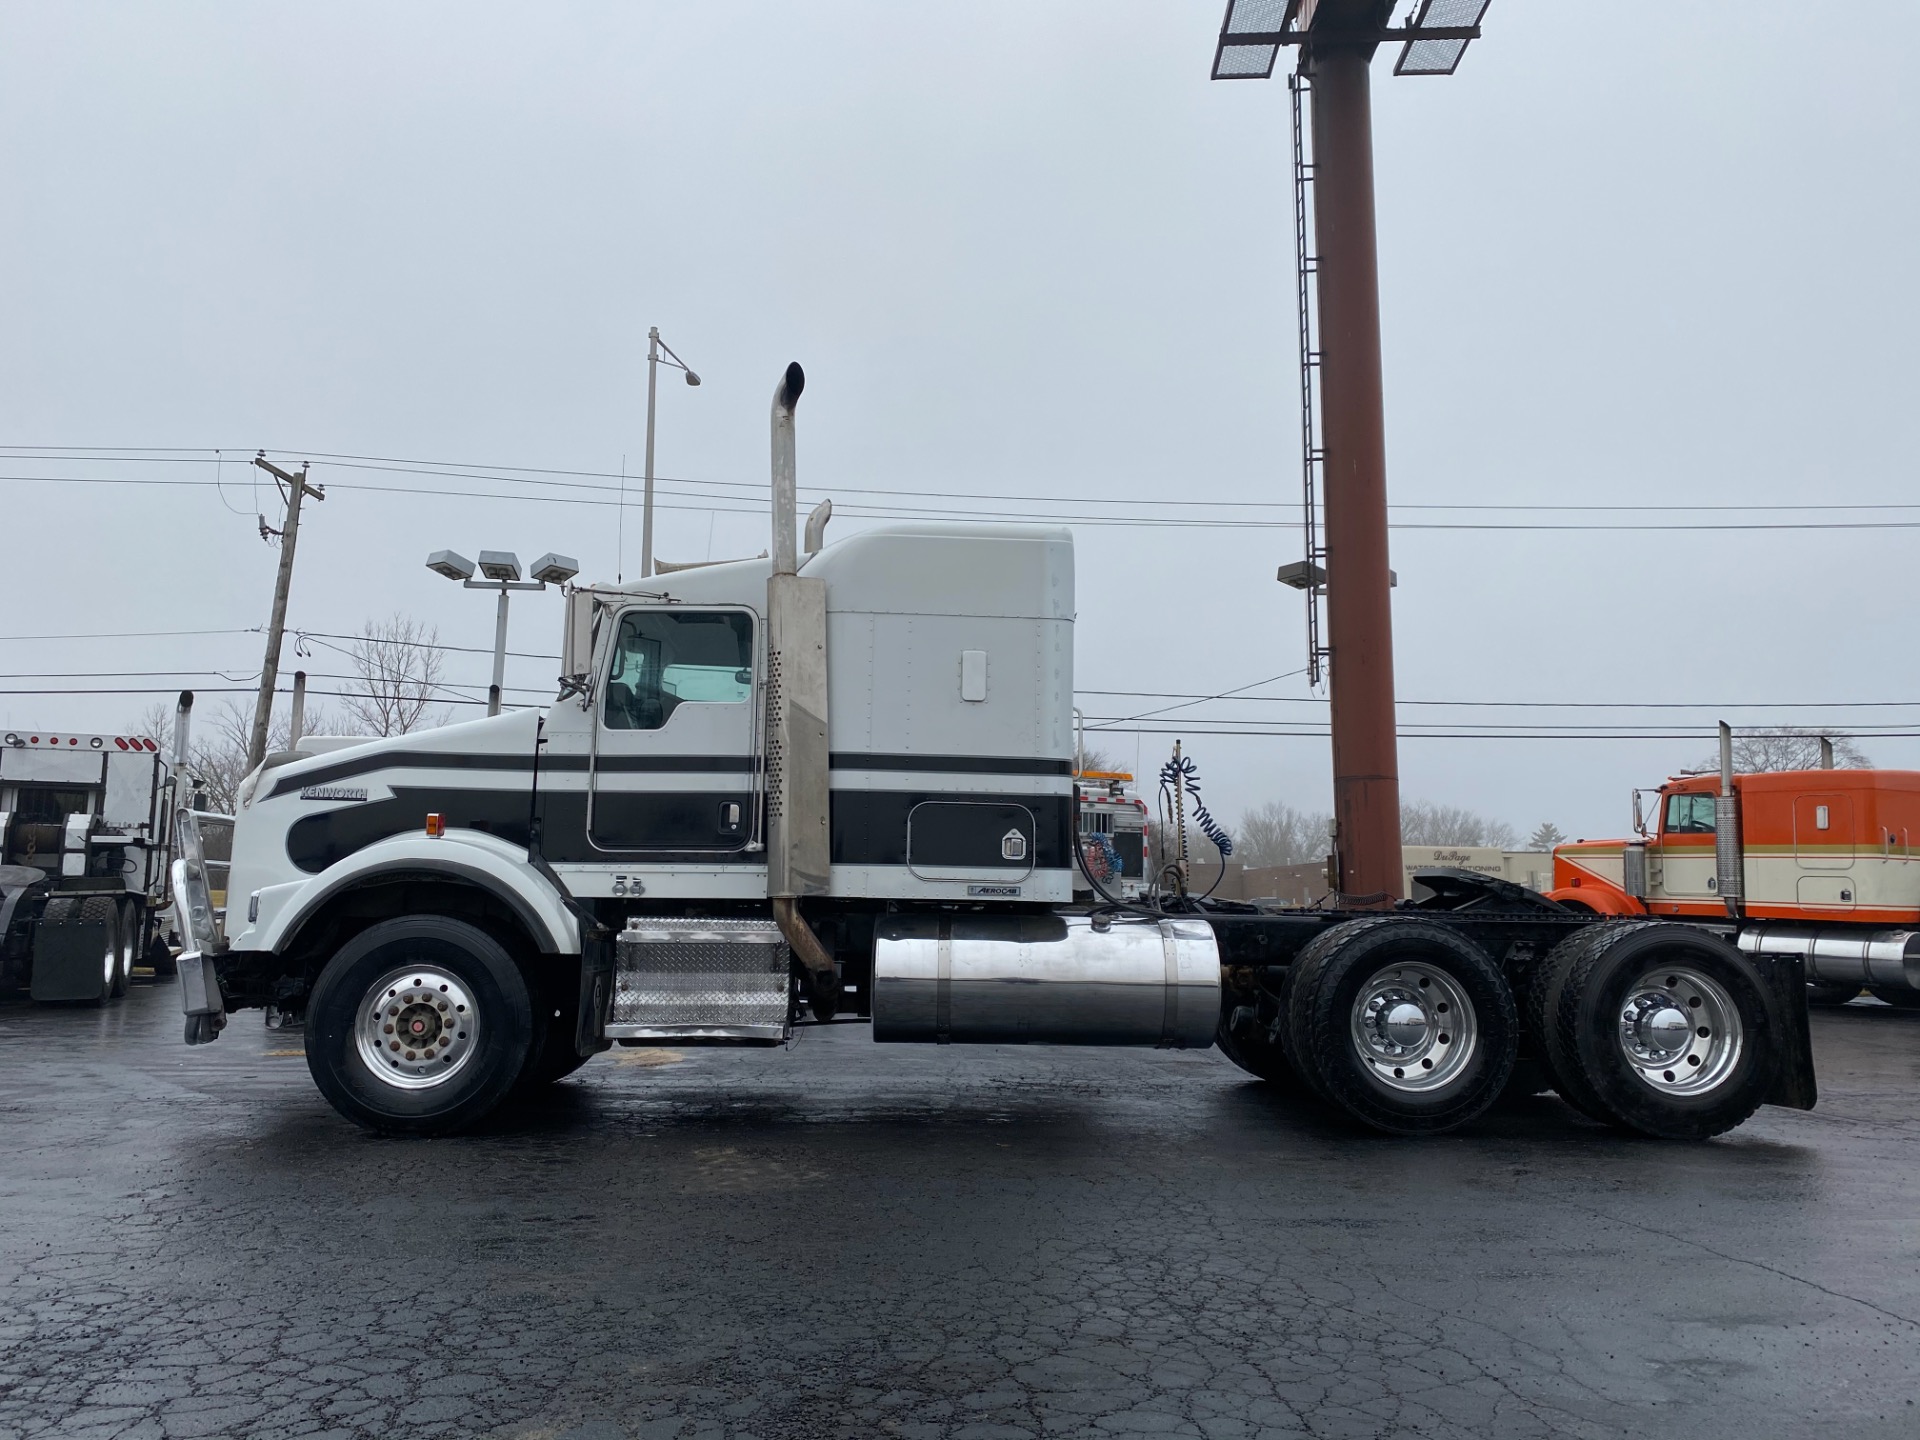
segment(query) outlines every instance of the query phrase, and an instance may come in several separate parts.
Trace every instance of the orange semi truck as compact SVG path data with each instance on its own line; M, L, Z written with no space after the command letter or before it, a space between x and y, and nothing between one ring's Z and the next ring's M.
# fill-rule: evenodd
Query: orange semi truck
M1812 1002L1845 1003L1864 989L1895 1007L1920 1007L1920 772L1868 769L1732 774L1724 735L1722 772L1676 777L1651 792L1658 800L1653 816L1644 816L1641 791L1634 792L1634 840L1581 841L1555 848L1552 899L1567 907L1599 915L1671 917L1731 927L1738 947L1747 954L1803 957Z

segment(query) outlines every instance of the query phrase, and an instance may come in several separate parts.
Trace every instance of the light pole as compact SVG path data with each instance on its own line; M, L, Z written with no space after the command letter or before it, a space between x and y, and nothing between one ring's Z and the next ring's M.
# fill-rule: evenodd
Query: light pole
M655 431L657 372L664 351L667 363L683 371L688 386L699 386L700 378L661 339L657 327L649 327L647 415L645 445L645 466L643 512L643 542L642 579L654 574L653 531Z
M426 562L428 568L446 578L462 582L465 588L498 591L492 683L489 691L488 716L499 715L503 693L510 591L542 591L550 584L563 584L578 573L578 564L570 558L549 552L533 564L531 580L521 580L520 562L512 552L480 551L478 568L484 579L474 580L475 564L449 549L431 553Z
M1214 80L1270 77L1282 47L1299 47L1300 57L1294 82L1294 200L1302 390L1302 454L1306 557L1281 569L1278 579L1308 594L1309 669L1317 681L1322 657L1327 659L1338 888L1352 906L1387 904L1401 895L1403 861L1392 644L1383 379L1369 68L1379 44L1400 44L1396 75L1450 75L1479 30L1489 0L1417 0L1406 24L1390 24L1399 0L1228 0L1214 56ZM1302 91L1310 101L1311 152L1302 144ZM1326 645L1321 646L1317 608L1323 592L1327 603Z

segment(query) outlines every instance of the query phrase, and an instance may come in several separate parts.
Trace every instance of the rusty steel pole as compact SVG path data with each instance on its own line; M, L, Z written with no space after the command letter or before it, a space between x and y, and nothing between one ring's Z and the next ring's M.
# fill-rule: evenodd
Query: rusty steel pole
M1403 875L1389 571L1382 358L1370 108L1370 45L1314 45L1312 63L1313 180L1321 363L1330 709L1339 890L1362 902L1400 898Z

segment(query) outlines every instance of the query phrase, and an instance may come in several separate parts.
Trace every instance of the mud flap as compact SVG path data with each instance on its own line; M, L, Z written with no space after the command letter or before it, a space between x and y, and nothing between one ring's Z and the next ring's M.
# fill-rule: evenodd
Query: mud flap
M1817 1084L1812 1055L1805 971L1802 956L1760 954L1743 956L1769 991L1773 1010L1781 1019L1778 1047L1780 1054L1779 1069L1763 1103L1805 1110L1814 1108L1817 1101Z
M614 997L615 947L611 933L603 926L594 924L594 933L583 933L575 1053L583 1058L610 1049L613 1042L605 1035Z
M103 976L102 956L111 942L112 925L69 920L64 923L43 923L35 934L30 988L31 998L38 1002L92 1001L103 998L108 985Z

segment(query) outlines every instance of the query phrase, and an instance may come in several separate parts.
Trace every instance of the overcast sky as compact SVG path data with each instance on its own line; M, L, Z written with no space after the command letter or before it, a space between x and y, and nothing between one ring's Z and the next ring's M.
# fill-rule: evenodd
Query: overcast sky
M654 323L706 382L661 386L659 555L703 560L764 549L767 397L789 358L808 368L798 436L802 487L853 509L898 504L1222 525L1078 525L1078 682L1084 690L1217 694L1302 667L1302 601L1272 576L1300 553L1295 322L1285 81L1209 83L1220 0L975 4L0 4L0 436L1 724L114 730L152 696L18 694L28 689L178 687L172 670L258 674L257 633L47 641L19 637L259 627L277 563L253 516L279 506L244 463L261 446L284 465L323 454L476 465L470 480L316 460L290 614L297 627L332 634L404 610L456 645L489 646L493 604L424 570L430 549L572 553L592 579L638 569L638 484L622 519L617 477L642 468L647 328ZM1681 703L1707 708L1552 710L1402 706L1403 726L1656 726L1679 740L1404 739L1404 793L1587 835L1622 831L1627 793L1705 755L1714 720L1815 719L1785 704L1913 701L1919 521L1915 234L1920 96L1907 54L1912 4L1856 0L1828 36L1806 3L1672 3L1636 35L1633 10L1499 0L1454 78L1393 79L1388 53L1374 67L1391 497L1398 507L1621 505L1621 511L1396 509L1402 524L1575 525L1573 530L1396 529L1396 661L1402 701ZM1325 739L1210 736L1214 719L1314 721L1318 705L1261 701L1175 710L1220 813L1271 797L1321 807L1331 796ZM517 602L513 649L557 650L558 598ZM181 447L176 460L46 460L55 447ZM1920 730L1915 708L1821 712L1841 728ZM1174 700L1085 695L1090 715L1129 716ZM1881 763L1920 765L1920 742L1863 739ZM1151 768L1173 737L1154 733L1110 748ZM1596 525L1765 523L1765 530L1597 530ZM531 701L555 667L529 658L509 672ZM487 656L458 653L449 678L484 688ZM504 467L590 472L559 488ZM496 500L396 493L396 487L512 495ZM1298 675L1253 693L1307 697Z

